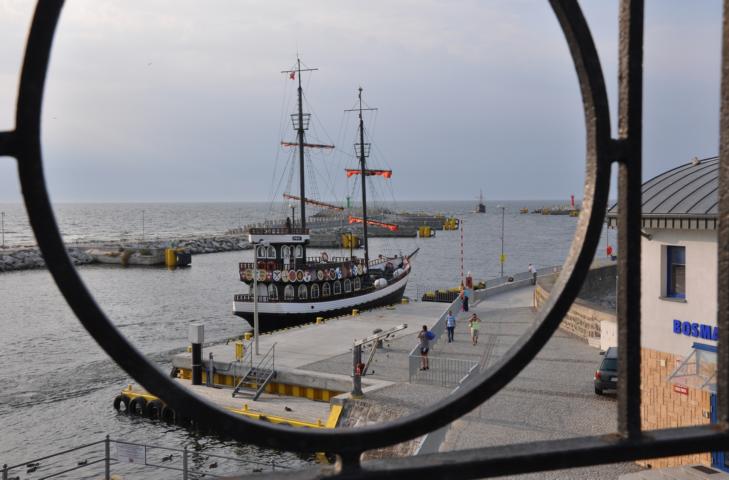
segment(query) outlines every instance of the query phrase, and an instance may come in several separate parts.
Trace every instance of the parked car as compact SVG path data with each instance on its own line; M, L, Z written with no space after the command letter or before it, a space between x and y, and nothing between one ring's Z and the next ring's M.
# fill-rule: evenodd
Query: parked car
M594 377L594 384L595 394L602 395L604 390L613 390L617 388L618 347L609 347L605 353L600 365L596 371Z

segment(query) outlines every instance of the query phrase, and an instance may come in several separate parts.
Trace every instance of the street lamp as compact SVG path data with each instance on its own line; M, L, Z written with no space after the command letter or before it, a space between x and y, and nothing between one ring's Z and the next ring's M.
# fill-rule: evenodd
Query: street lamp
M501 233L501 252L499 260L500 262L500 277L504 277L504 273L503 269L505 261L504 248L504 227L505 207L500 205L496 207L502 210Z
M292 202L289 203L289 208L290 208L292 212L291 217L291 221L292 229L295 225L295 211L296 205Z

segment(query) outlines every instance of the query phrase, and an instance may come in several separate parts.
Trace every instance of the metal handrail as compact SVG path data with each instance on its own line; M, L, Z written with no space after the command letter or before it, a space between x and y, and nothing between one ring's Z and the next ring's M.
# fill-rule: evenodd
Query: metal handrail
M105 462L106 466L104 479L110 480L111 476L110 466L119 464L118 459L111 456L110 447L111 443L139 446L145 448L145 452L149 449L162 450L182 454L183 468L149 462L145 459L144 466L184 472L185 478L188 474L197 475L203 475L218 478L223 478L230 475L217 475L212 473L193 470L187 467L188 448L179 448L112 439L107 435L105 439L71 448L49 455L32 459L15 465L3 465L0 471L2 480L7 480L11 471L53 458L67 455L96 445L105 444L104 457L93 460L88 460L81 465L74 467L52 472L39 478L41 480L52 478ZM238 458L212 453L196 453L206 457L233 461L233 462L271 468L271 470L282 469L290 469L291 467L278 463L273 460L269 462Z

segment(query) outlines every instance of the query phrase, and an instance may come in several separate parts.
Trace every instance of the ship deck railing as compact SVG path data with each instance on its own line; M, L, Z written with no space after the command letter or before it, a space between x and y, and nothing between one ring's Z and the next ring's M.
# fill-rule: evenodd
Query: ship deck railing
M254 235L309 235L309 228L291 227L283 227L257 227L248 229L249 234Z
M260 259L256 268L255 262L239 262L239 272L242 273L247 270L251 270L255 269L270 272L278 270L282 271L306 269L312 268L321 269L332 269L355 265L359 266L364 264L364 260L359 258L351 259L347 257L334 257L328 261L324 261L319 257L308 257L305 263L295 262L286 264L279 260L268 260Z

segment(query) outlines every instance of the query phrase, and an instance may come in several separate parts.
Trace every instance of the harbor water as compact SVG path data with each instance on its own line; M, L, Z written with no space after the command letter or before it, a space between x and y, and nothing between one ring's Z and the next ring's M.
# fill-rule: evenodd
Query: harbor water
M85 332L61 296L47 270L0 273L0 361L4 367L0 374L0 463L15 464L80 444L100 440L107 434L116 439L181 448L184 444L198 453L206 452L259 460L273 459L284 465L299 466L313 459L288 453L259 449L250 445L199 435L181 428L116 413L111 400L132 380L116 366ZM169 271L163 268L121 268L117 266L89 265L78 269L99 304L120 330L165 371L169 371L169 355L186 347L188 322L204 322L206 341L220 341L241 335L248 325L232 314L232 295L243 292L245 286L238 280L238 262L252 259L252 250L193 256L192 267ZM101 205L61 205L56 211L67 242L141 237L141 210L145 212L145 236L158 237L212 234L266 218L267 204L105 204ZM504 274L524 272L530 262L539 268L562 263L569 249L577 220L568 216L547 216L519 213L519 208L533 209L556 202L504 202ZM471 213L476 202L414 202L398 204L398 209L434 212L458 216L464 220L464 268L478 280L500 276L502 211L487 203L487 214ZM419 288L456 286L461 276L460 231L438 231L435 237L420 239L370 239L371 254L409 253L420 247L407 293L414 298ZM2 205L6 224L6 244L34 243L20 205ZM166 471L145 470L145 478L169 478ZM604 256L606 243L604 232L597 256Z

